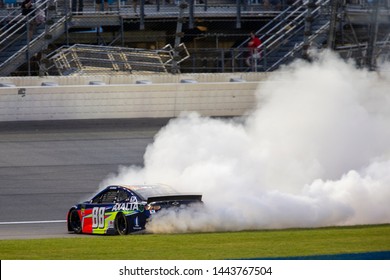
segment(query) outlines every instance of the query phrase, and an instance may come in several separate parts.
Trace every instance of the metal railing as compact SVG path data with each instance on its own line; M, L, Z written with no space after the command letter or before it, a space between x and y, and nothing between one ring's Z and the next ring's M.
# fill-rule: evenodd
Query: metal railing
M168 73L173 66L173 61L178 65L190 57L190 55L184 44L180 44L175 50L171 45L167 45L163 48L158 50L104 46L76 44L69 47L63 47L48 55L47 59L52 61L52 65L48 67L47 72L52 74L61 75L90 75L99 73L102 74L122 74Z
M264 47L266 42L267 44L267 35L270 34L274 33L284 24L289 21L289 18L301 13L300 10L303 6L302 0L297 0L292 4L287 6L283 11L279 13L273 18L265 25L261 28L259 30L255 31L255 35L260 37L263 43ZM250 39L248 37L248 39L242 42L238 47L239 48L244 48L248 43Z
M296 53L302 49L303 44L303 40L288 49L280 58L274 59L275 55L273 55L286 45L294 36L301 35L303 38L305 24L307 13L307 1L298 0L291 5L260 29L254 33L261 38L262 45L258 47L261 49L262 57L261 61L256 61L255 70L260 66L261 71L272 71L280 64L285 61L288 57L292 57ZM312 20L313 21L319 18L321 14L321 9L329 4L330 0L319 0L315 2L316 8L311 12ZM311 42L320 34L325 33L330 23L327 21L314 30L313 34L308 37L309 42ZM243 53L238 53L235 59L238 59L248 52L241 52ZM247 45L249 38L238 47L242 48Z
M356 65L360 67L365 67L367 58L366 54L367 52L368 44L366 41L365 43L353 44L342 46L337 47L335 51L344 59L349 59L353 58ZM390 62L390 32L383 40L376 42L375 46L378 51L375 54L375 59L378 64L385 62Z
M263 41L263 57L257 63L255 69L249 69L245 62L245 57L248 51L246 47L247 39L239 47L229 49L223 48L204 49L195 48L187 50L192 56L180 63L180 72L198 72L202 71L211 72L254 71L268 71L273 69L279 64L298 53L303 48L303 40L297 43L282 54L277 53L285 47L285 41L291 41L295 36L302 35L306 17L305 2L299 0L282 11L275 11L272 17L269 17L269 22L256 32ZM120 0L110 3L108 11L96 11L96 5L94 0L84 1L83 15L79 15L80 11L72 12L71 0L67 0L58 2L54 0L44 0L36 4L47 11L48 4L59 3L56 7L57 18L52 24L45 26L45 31L29 39L27 32L29 24L33 21L36 16L26 17L22 16L19 9L9 13L7 18L1 18L0 51L6 54L8 46L24 40L25 44L16 51L12 51L6 61L0 61L0 71L5 62L9 63L18 56L23 57L25 61L36 51L41 51L38 43L42 43L42 38L56 29L62 29L62 33L66 32L68 27L64 27L68 20L88 19L88 15L93 15L100 20L102 18L95 15L105 13L125 18L131 17L141 22L143 12L149 16L143 20L152 20L154 16L161 18L167 16L177 17L180 9L172 3L168 5L161 0L157 0L150 5L146 4L146 0L141 0L137 10L140 14L136 18L133 9L129 0L124 4ZM219 3L208 1L201 4L189 1L190 5L186 12L186 17L191 21L190 10L192 6L194 15L229 14L233 19L239 15L257 15L270 12L261 5L255 4L250 6L246 2L233 0L229 2ZM313 41L329 27L328 22L324 22L313 31L312 35L308 36L308 41ZM318 6L315 10L315 16L321 16L321 8L330 0L319 0L315 2ZM164 66L169 71L173 60L172 56L169 63ZM115 40L119 41L122 37L118 34ZM118 66L120 70L126 66ZM141 9L143 3L144 7Z
M22 15L18 9L13 11L6 17L2 19L0 23L2 26L0 30L0 47L1 45L0 51L2 51L11 43L20 38L20 36L15 37L15 35L25 35L28 33L26 27L32 26L36 20L38 15L37 12L40 9L46 13L47 5L50 0L44 0L44 1L37 3L31 13L27 15Z
M156 50L112 47L102 46L78 45L74 45L70 47L63 47L47 57L52 62L47 71L49 75L81 75L108 74L112 75L135 74L162 73L171 73L173 60L176 59L172 47L168 45L167 47L160 50ZM191 49L184 50L179 61L180 67L180 73L214 73L237 72L247 72L246 58L243 56L236 58L238 53L248 51L247 48L201 48ZM267 67L265 60L259 60L258 69Z
M48 12L53 3L53 0L43 0L35 4L32 12L28 15L14 14L14 17L10 19L7 26L3 28L0 38L0 51L1 55L0 64L0 75L7 75L20 65L27 62L29 69L30 65L29 63L32 56L46 48L48 43L50 40L45 36L48 34L55 34L56 29L60 28L60 35L64 32L63 28L64 24L69 17L69 13L62 16L57 17L55 21L51 22L48 19ZM36 24L40 9L45 15L46 24Z
M323 22L319 22L317 27L313 28L311 35L307 35L307 41L301 40L293 45L294 46L281 57L266 69L266 71L273 71L279 65L285 61L289 58L294 57L298 52L302 51L305 44L311 44L318 37L322 34L326 34L330 26L330 22L328 18ZM286 34L281 36L276 40L275 40L268 46L271 51L267 53L269 54L275 52L277 48L275 44L279 43L283 40L288 40L293 36L299 33L298 32L303 34L304 26L306 19L306 14L302 14L302 16L297 17L296 21L294 20L295 32L290 32L293 28L289 29ZM321 1L322 0L315 2L316 8L311 11L310 18L311 23L316 20L319 21L323 15L322 10L327 8L330 2L329 0Z

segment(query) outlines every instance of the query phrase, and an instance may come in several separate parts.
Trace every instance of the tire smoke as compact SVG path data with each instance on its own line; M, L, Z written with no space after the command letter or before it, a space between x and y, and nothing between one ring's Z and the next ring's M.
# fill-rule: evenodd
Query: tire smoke
M144 157L144 167L133 166L120 168L117 174L108 177L102 184L125 184L162 183L170 185L182 192L199 192L203 194L204 207L189 208L179 212L161 210L147 226L147 231L163 233L183 232L227 231L259 229L386 223L390 222L390 80L389 66L382 66L381 71L374 72L358 69L351 63L338 59L333 53L325 52L316 56L312 62L297 61L279 71L273 72L267 81L258 84L256 109L244 118L230 119L204 118L195 113L187 113L173 120L158 132L153 143L147 147Z

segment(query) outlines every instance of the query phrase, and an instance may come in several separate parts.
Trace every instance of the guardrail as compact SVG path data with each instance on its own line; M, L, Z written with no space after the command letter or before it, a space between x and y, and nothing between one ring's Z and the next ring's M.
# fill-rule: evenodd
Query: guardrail
M65 46L47 57L52 63L46 71L48 75L115 75L155 73L162 72L171 73L174 56L172 48L157 50L149 50L125 48L118 48L99 46L85 46L85 50L89 49L88 53L81 51L77 54L77 44L69 49ZM262 72L271 66L266 59L258 59L256 68L248 69L246 62L247 55L237 55L245 53L249 55L250 51L248 48L192 48L186 49L185 47L182 58L180 57L178 68L178 73L223 73L246 72ZM115 54L111 52L115 50Z

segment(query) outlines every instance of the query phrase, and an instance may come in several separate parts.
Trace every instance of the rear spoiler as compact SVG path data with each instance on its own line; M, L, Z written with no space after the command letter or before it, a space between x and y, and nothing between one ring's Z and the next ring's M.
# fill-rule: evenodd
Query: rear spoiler
M202 200L202 195L168 195L166 196L158 196L150 197L147 199L147 203L149 203L159 201L197 201L201 202Z

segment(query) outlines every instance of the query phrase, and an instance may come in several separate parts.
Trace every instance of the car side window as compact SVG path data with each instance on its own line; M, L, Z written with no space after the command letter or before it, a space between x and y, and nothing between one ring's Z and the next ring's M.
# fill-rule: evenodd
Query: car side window
M92 199L91 203L101 204L106 203L115 203L117 200L117 192L119 192L115 189L113 190L109 190L96 197Z
M100 203L115 203L117 200L117 190L110 190L108 191L102 195Z
M120 189L118 193L117 202L124 202L128 200L129 198L129 194L125 191L126 190Z

